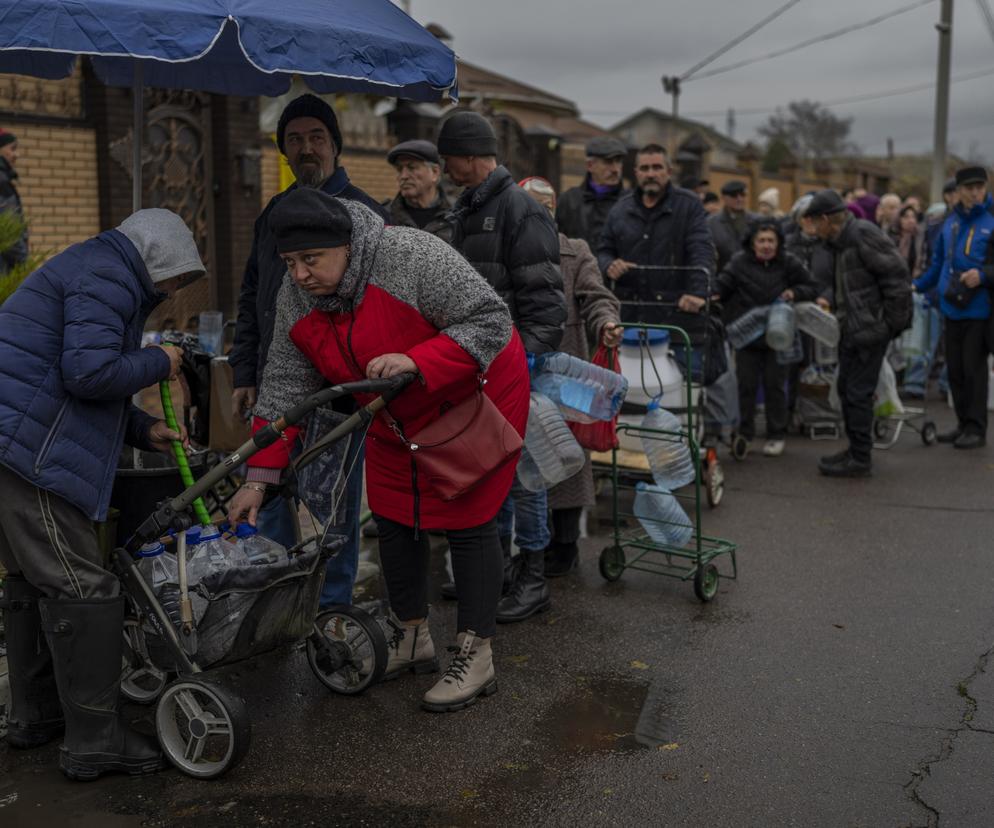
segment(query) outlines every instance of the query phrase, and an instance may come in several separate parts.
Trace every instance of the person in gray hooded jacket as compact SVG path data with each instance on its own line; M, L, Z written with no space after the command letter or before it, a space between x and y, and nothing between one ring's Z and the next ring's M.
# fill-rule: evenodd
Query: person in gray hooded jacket
M171 440L187 437L137 409L129 400L141 389L177 374L183 352L171 346L141 347L142 331L149 313L162 299L205 272L191 232L179 216L164 209L139 210L120 226L65 250L29 276L0 309L0 560L7 572L4 609L12 699L7 740L12 747L29 748L49 742L65 730L59 765L70 779L91 779L107 771L143 773L160 769L163 761L155 741L130 730L119 717L117 705L122 659L124 604L116 577L104 567L93 522L105 519L122 443L169 452Z

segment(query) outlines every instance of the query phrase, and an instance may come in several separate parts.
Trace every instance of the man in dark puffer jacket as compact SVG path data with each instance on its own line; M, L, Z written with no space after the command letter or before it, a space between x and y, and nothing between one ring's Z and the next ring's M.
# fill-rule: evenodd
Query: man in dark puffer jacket
M562 339L567 312L559 263L559 234L548 212L518 186L507 169L497 163L497 138L489 122L476 112L462 111L450 116L442 125L436 145L452 183L466 187L449 218L453 244L494 288L508 306L527 352L534 354L556 351ZM549 596L544 574L544 554L549 541L546 492L528 492L516 481L500 513L499 529L505 554L505 588L508 593L499 604L497 620L503 623L522 620L549 607ZM510 556L512 522L524 563L519 576L515 580Z
M835 252L835 276L832 302L840 327L838 391L850 445L846 451L821 459L818 469L827 476L863 477L871 474L873 397L888 342L911 324L913 309L910 274L894 243L873 223L852 217L840 195L833 190L821 190L814 196L805 214L813 219L815 232Z

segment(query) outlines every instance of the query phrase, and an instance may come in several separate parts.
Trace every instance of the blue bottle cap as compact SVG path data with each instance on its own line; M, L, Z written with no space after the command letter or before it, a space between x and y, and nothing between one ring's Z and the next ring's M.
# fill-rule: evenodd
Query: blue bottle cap
M238 525L235 533L237 538L243 538L255 536L258 532L257 528L247 523L242 523Z
M138 557L145 558L157 557L165 551L164 547L160 541L156 541L144 544L137 553Z

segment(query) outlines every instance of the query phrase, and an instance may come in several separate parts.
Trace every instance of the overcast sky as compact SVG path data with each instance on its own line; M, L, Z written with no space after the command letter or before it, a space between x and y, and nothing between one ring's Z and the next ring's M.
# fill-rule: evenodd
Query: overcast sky
M785 0L609 0L603 3L564 0L410 0L410 13L421 23L437 22L453 34L453 47L461 58L574 100L586 119L607 127L644 106L671 108L660 82L661 75L680 74L779 7ZM934 82L938 40L935 28L941 5L936 1L873 26L800 51L710 78L685 81L679 112L726 131L726 110L774 109L792 100L807 98L824 102ZM992 70L988 76L952 83L949 141L961 155L973 148L994 162L994 41L975 0L958 0L954 3L952 75ZM701 71L757 56L911 5L914 0L801 0L780 17ZM854 118L851 136L866 154L885 154L887 137L893 137L897 153L927 152L931 150L934 88L882 99L832 106L836 114ZM738 112L734 137L741 141L752 138L767 115Z

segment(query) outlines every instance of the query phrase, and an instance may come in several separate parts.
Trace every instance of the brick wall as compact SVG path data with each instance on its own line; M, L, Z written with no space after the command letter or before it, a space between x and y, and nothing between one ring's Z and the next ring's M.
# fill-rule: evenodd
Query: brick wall
M390 199L396 194L396 177L395 170L386 160L386 153L378 150L372 151L353 150L347 151L340 156L340 163L347 171L352 183L379 201ZM281 157L277 148L266 140L262 149L262 196L260 202L260 211L272 197L284 189L280 176Z
M262 181L259 211L263 209L272 197L282 191L280 168L281 157L276 145L265 137L262 144L261 169L261 177Z
M17 185L23 201L25 214L30 224L30 244L32 252L58 253L70 245L93 236L101 230L97 189L96 139L94 129L84 127L20 123L11 118L4 120L3 126L17 135L19 154L17 169L19 176Z

